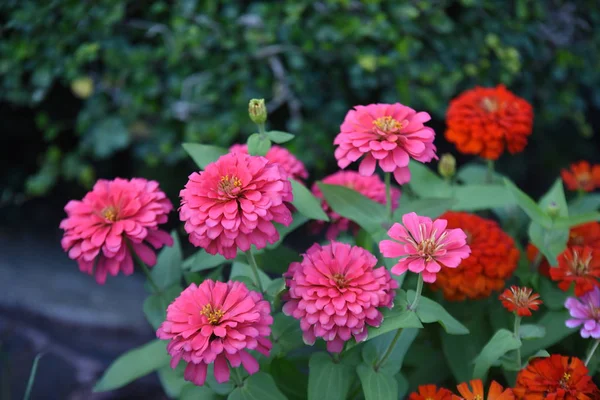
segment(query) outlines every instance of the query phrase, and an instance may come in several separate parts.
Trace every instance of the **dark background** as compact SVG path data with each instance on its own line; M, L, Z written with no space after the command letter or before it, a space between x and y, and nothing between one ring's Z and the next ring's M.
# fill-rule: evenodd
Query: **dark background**
M600 32L600 12L596 1L489 0L355 1L151 1L5 0L0 3L0 172L0 395L21 397L34 355L44 350L33 398L92 398L88 389L113 357L153 336L140 311L144 295L141 277L115 278L100 288L60 251L58 224L64 216L62 209L69 199L82 197L98 178L141 176L158 180L176 205L178 193L194 166L181 149L180 142L199 142L226 146L243 140L255 130L247 115L247 101L255 96L267 99L270 129L288 130L298 136L288 147L309 167L312 182L335 170L332 141L347 110L357 104L397 101L432 114L439 154L453 151L461 165L473 158L461 156L443 139L445 111L450 99L474 85L491 86L502 83L535 106L534 132L523 154L502 156L496 167L534 196L542 194L565 166L582 159L600 163L598 128L600 124ZM151 378L110 396L160 398ZM174 213L169 227L178 225Z

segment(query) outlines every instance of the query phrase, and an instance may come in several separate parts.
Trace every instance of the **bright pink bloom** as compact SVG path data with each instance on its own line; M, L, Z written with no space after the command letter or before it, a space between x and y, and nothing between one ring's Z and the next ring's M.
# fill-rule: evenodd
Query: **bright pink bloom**
M339 171L324 178L322 182L326 184L344 186L354 190L371 199L381 204L386 204L386 186L377 175L367 176L363 176L354 171ZM327 240L334 240L341 232L345 232L351 229L358 231L358 225L334 212L329 206L325 200L316 182L312 188L312 192L317 198L322 199L322 207L329 217L330 221L326 234ZM392 200L392 205L393 209L397 208L401 192L398 188L391 188ZM315 221L316 227L323 227L326 223L323 221Z
M181 198L180 219L185 222L185 229L192 244L203 248L210 254L220 254L229 259L235 258L238 248L243 251L248 251L253 243L258 250L264 248L267 243L275 243L279 238L279 234L272 222L276 222L288 226L292 221L291 212L283 202L293 200L291 185L283 168L277 164L269 162L266 158L238 153L230 153L221 157L215 162L208 165L204 171L192 173L185 187L180 193Z
M279 164L285 170L289 177L299 180L304 180L308 178L308 173L303 163L293 155L290 151L283 147L275 145L273 144L265 156L269 161ZM237 152L245 154L248 154L247 145L245 144L235 144L230 147L230 152Z
M575 328L581 326L580 333L583 338L589 338L600 339L600 288L594 287L591 291L586 293L580 297L570 297L566 299L565 306L569 311L571 318L566 321L566 326L569 328Z
M435 136L434 130L423 125L431 119L427 112L417 112L411 108L398 103L393 104L371 104L367 106L356 106L348 112L341 126L341 131L334 140L334 144L339 146L335 151L335 156L338 161L339 167L343 169L365 155L359 166L359 172L365 176L373 175L377 162L384 172L393 172L396 180L400 185L411 180L408 165L410 158L423 162L428 162L437 157L435 153L436 148L433 143Z
M158 225L167 222L168 214L173 208L172 204L160 189L157 182L138 178L129 180L118 178L111 181L100 179L81 201L72 200L64 207L68 217L60 222L60 228L65 231L61 244L71 259L77 260L80 270L94 276L99 284L104 284L108 273L115 277L121 270L125 275L131 275L135 269L131 251L135 251L138 257L149 266L156 264L156 253L147 244L157 249L173 243L171 236L167 232L158 229Z
M393 274L401 275L408 270L415 273L422 273L424 281L430 283L435 282L437 273L442 267L455 268L460 264L462 260L467 258L471 252L470 248L466 243L467 237L462 229L446 229L447 221L443 219L438 219L432 222L430 218L418 216L414 212L403 215L402 220L404 226L396 222L389 230L388 234L393 240L384 240L380 242L380 250L384 257L391 258L403 257L391 270Z
M168 306L166 318L157 331L157 338L170 340L167 350L172 357L171 365L174 369L182 358L187 364L184 375L184 379L200 386L204 384L209 364L214 363L214 376L218 383L229 381L230 371L229 366L235 367L243 366L250 375L256 373L259 368L258 361L246 351L255 350L268 357L272 344L269 338L273 319L270 313L270 305L259 292L251 291L241 282L230 281L225 283L207 279L198 286L193 283L186 289Z
M384 267L374 268L377 262L377 258L361 247L335 242L322 247L315 243L303 256L302 262L295 262L291 264L288 271L284 274L289 290L283 310L285 314L300 320L300 325L305 343L312 345L318 336L327 341L327 349L331 352L341 352L345 342L353 336L357 342L365 340L368 333L366 325L379 326L384 318L378 307L392 307L397 283Z

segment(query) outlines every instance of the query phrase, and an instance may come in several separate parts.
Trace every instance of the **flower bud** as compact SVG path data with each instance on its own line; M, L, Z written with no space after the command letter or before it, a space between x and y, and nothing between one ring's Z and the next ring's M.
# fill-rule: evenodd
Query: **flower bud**
M249 103L249 115L252 121L257 124L264 124L267 119L267 111L264 99L252 99Z
M74 94L81 99L85 99L89 97L93 94L94 90L94 84L93 80L89 77L81 77L74 80L71 84L71 89Z
M442 155L438 164L438 171L441 176L446 179L449 179L453 177L456 171L456 161L453 155L449 153L446 153Z
M552 201L547 207L546 209L546 213L552 218L559 216L560 210L556 202Z

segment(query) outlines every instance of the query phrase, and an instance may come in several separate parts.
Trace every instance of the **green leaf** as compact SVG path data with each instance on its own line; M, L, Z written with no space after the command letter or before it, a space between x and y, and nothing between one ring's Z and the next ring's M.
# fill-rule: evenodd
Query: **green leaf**
M308 386L308 379L307 375L301 372L295 363L285 358L275 358L271 360L270 371L277 385L288 399L293 400L305 400L307 395L306 391Z
M600 207L600 193L596 193L594 194L587 194L582 197L578 197L569 204L569 215L574 216L593 212L597 211Z
M184 149L191 157L200 169L204 169L207 165L216 161L223 155L228 154L228 149L216 146L194 143L183 143L182 146Z
M528 358L528 362L535 358L544 357L550 357L550 353L548 351L544 350L540 350Z
M182 271L183 257L179 238L176 231L172 231L171 235L174 242L172 246L163 248L158 256L156 265L151 270L151 275L154 281L161 290L169 287L180 282L182 278Z
M266 287L265 293L268 298L273 299L277 297L284 289L285 291L285 280L282 278L277 278L273 280L272 280L270 284Z
M304 215L296 212L292 214L292 223L288 226L286 226L276 223L275 224L279 233L280 237L278 241L272 244L267 244L265 251L278 248L283 241L286 236L298 228L306 223L309 219ZM260 251L257 251L256 254L260 254Z
M536 203L536 202L518 188L509 180L505 178L504 181L510 193L513 195L516 202L530 218L532 221L536 222L546 228L551 228L552 224L552 220Z
M421 296L419 302L416 313L422 323L430 323L439 322L447 333L458 335L465 335L469 333L469 330L451 315L438 303L424 296ZM409 289L407 297L409 303L412 303L415 297L415 291Z
M166 393L169 397L174 398L178 398L180 395L184 387L189 384L184 379L184 371L186 367L186 363L180 363L175 370L168 365L161 368L157 371L160 382Z
M233 262L230 277L231 280L241 280L237 278L243 277L248 278L241 281L245 283L250 282L253 288L250 290L260 290L256 287L254 275L251 268L248 264L238 261ZM258 272L262 287L265 288L269 287L272 281L263 271L259 269Z
M474 379L485 379L491 366L509 351L518 349L521 345L521 341L514 336L513 333L505 329L499 329L482 350L480 354L476 357L473 375Z
M198 250L195 255L189 258L184 262L183 267L188 269L192 272L202 271L214 268L228 261L222 256L218 254L214 255L210 255L204 250Z
M424 199L413 200L409 201L403 198L398 207L394 212L393 217L393 221L401 221L401 217L405 214L410 212L414 212L421 216L426 216L431 218L435 218L454 207L457 202L458 201L454 198Z
M264 372L259 372L250 376L245 380L243 386L237 388L230 393L227 399L230 400L286 400L284 394L280 391L272 377L268 374Z
M525 324L520 326L519 335L522 340L527 340L543 338L546 334L546 330L544 326L533 324Z
M279 313L274 316L274 321L272 326L273 348L271 352L271 356L280 356L286 354L292 350L305 346L302 336L302 332L298 321L291 317L287 316L282 313Z
M273 130L274 131L268 131L265 133L268 138L273 142L279 144L285 143L291 140L295 137L294 135L286 132Z
M329 219L321 207L321 201L312 194L304 185L297 181L290 178L290 181L292 185L293 195L294 198L292 203L298 210L302 214L309 218L317 220L329 221Z
M569 291L565 292L558 288L557 283L552 281L548 278L540 275L538 279L539 279L539 293L541 298L544 302L544 306L551 310L556 311L562 311L565 309L564 305L566 300L569 295Z
M180 295L183 289L179 284L176 284L171 287L166 289L160 294L153 294L147 297L143 305L143 310L147 320L152 325L154 329L158 329L158 328L166 318L166 310L168 306L174 299Z
M182 388L179 400L219 400L223 398L213 391L210 387L206 386L197 386L188 383L185 387Z
M487 166L477 163L470 163L460 167L455 178L466 184L485 184L489 183L490 177L490 172ZM495 171L492 174L492 182L502 182L504 176Z
M600 213L596 212L589 213L581 214L571 216L567 218L555 218L553 226L558 229L563 228L569 228L589 222L594 221L600 221Z
M110 117L102 120L95 124L83 138L82 143L82 147L92 152L98 158L102 159L107 158L117 151L127 148L131 141L131 137L122 119L118 117Z
M569 312L565 310L563 311L551 311L547 312L537 321L537 325L545 326L546 334L543 338L530 340L523 343L522 350L521 350L523 357L528 357L534 354L541 349L547 349L559 342L577 330L576 328L566 328L565 321L570 318Z
M387 219L387 215L385 206L376 202L349 188L343 186L326 184L319 182L318 186L322 193L328 205L338 214L355 222L362 228L372 235L376 232L383 230L382 225Z
M247 142L248 154L255 156L265 156L271 147L271 142L267 136L258 133L254 133L248 138Z
M453 196L452 189L448 182L444 180L422 163L410 160L409 167L411 174L411 179L409 185L412 190L420 197L425 198L448 198Z
M508 191L506 187L501 185L470 184L472 185L460 186L454 187L454 197L458 200L451 209L462 211L475 211L503 207L509 206L515 204L515 200L512 194Z
M541 210L545 212L549 207L556 207L558 211L557 217L568 217L568 208L563 188L562 179L558 178L555 182L549 191L540 199L539 204Z
M357 367L357 371L362 385L362 389L366 400L398 400L398 385L396 380L393 375L386 374L384 370L375 371L371 366L362 364Z
M405 357L411 345L419 334L420 329L414 328L403 328L399 337L392 351L389 356L379 368L384 369L392 376L400 372ZM367 345L373 345L376 350L377 355L377 359L383 356L389 347L396 334L396 331L391 331L374 339L369 338Z
M115 360L105 372L102 377L96 384L93 389L94 392L102 392L116 389L122 387L135 380L169 364L170 360L170 356L166 350L166 341L154 340L142 346L129 351L124 354Z
M340 363L334 363L331 357L326 353L319 352L312 355L309 362L308 400L319 400L323 399L332 400L345 400L352 384L355 378L355 374L351 366Z
M554 266L558 264L557 258L566 248L569 236L569 229L548 229L535 222L531 222L528 230L528 234L531 241L543 254L551 265Z

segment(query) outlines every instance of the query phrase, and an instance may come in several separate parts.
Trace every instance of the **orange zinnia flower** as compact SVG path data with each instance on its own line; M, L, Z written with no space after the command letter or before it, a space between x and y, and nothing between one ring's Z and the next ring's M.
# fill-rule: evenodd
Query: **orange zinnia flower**
M514 243L513 239L503 231L496 222L482 218L476 215L463 212L447 212L439 217L448 221L447 228L461 228L467 235L467 242L471 249L471 254L455 269L443 268L437 275L437 279L433 286L434 289L441 289L446 299L454 301L458 301L466 299L482 299L490 296L493 291L500 291L505 285L505 280L511 276L516 269L519 257L519 252Z
M458 385L457 388L462 397L453 395L453 400L458 400L462 399L467 400L514 400L514 394L510 388L505 389L494 380L489 387L487 399L484 395L484 390L482 381L478 379L469 381L472 391L469 389L469 385L465 382Z
M561 400L597 400L600 393L588 373L588 369L581 360L575 357L555 355L545 358L537 358L531 361L526 368L518 373L516 385L513 391L518 400L540 400L544 399Z
M437 388L436 385L431 384L429 385L422 385L418 387L418 392L414 392L409 395L409 400L452 400L452 393L450 390L443 388Z
M570 288L572 282L575 282L575 295L579 297L590 291L596 286L600 287L600 283L597 278L600 278L600 249L593 250L591 247L574 246L565 250L559 257L559 263L558 267L549 269L550 276L553 281L560 281L558 286L561 290L566 291Z
M536 311L543 302L539 298L539 294L533 292L532 288L513 286L506 290L498 297L502 301L502 305L511 312L516 312L517 315L521 317L527 316L531 316L532 314L530 310Z
M450 102L446 117L447 127L445 134L446 139L455 144L460 152L467 154L475 154L487 159L496 160L504 151L506 147L511 154L523 151L527 143L528 136L532 133L533 119L533 110L531 105L525 100L513 94L502 85L499 85L495 88L486 88L478 87L464 92Z
M561 176L568 189L573 191L580 190L590 192L600 187L600 165L591 166L588 161L582 161L571 164L570 169L561 169Z
M583 224L571 228L567 245L568 247L577 246L588 246L594 248L600 249L600 223L596 222L591 222ZM535 259L539 252L537 248L534 245L530 243L527 248L527 256L530 262L531 262ZM541 274L550 277L550 273L549 272L550 266L547 260L543 259L539 265L539 270ZM558 256L560 260L562 255Z

